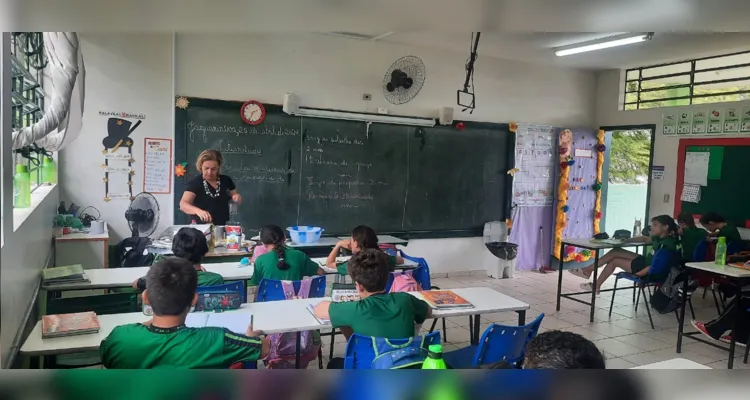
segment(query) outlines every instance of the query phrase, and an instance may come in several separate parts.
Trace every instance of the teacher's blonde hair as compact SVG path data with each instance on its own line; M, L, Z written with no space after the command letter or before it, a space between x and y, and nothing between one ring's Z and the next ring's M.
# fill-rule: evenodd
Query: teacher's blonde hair
M201 152L196 162L196 167L198 172L202 172L202 164L207 161L216 161L221 168L223 161L223 159L221 154L218 150L209 149Z

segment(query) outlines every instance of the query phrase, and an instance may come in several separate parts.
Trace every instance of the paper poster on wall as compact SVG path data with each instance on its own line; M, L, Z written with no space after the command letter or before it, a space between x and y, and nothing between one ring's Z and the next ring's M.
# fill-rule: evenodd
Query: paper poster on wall
M729 108L725 110L724 126L723 133L735 133L739 132L740 124L740 117L738 109L734 108Z
M708 119L707 133L721 133L723 129L723 111L719 109L714 108L709 112Z
M513 176L513 204L523 206L543 206L552 204L553 200L554 170L556 163L556 150L555 135L556 129L549 126L527 125L520 124L516 132L516 146L515 167L519 169Z
M172 139L150 138L144 138L144 168L143 191L158 194L166 194L171 193Z
M677 133L677 114L672 113L670 114L663 114L663 135L672 135Z
M592 150L588 149L575 149L574 152L574 156L577 157L589 158L593 158L593 154Z
M701 189L700 185L688 184L684 184L681 195L681 201L687 202L696 203L700 202L700 195Z
M653 166L652 169L652 180L662 180L664 175L665 170L665 166Z
M744 133L750 133L750 106L747 106L742 108L742 113L740 119L740 131Z
M133 157L133 140L130 136L142 123L145 116L141 114L137 114L100 111L98 115L107 117L107 134L102 140L104 160L102 167L104 174L103 179L105 192L104 201L108 202L112 200L133 199L133 182L132 178L135 172L132 166L135 161ZM135 122L125 118L125 116L134 118ZM110 117L117 114L121 117ZM128 195L124 196L126 190Z
M693 112L692 121L692 134L705 134L707 131L707 110L697 110Z
M687 152L685 160L684 183L689 184L693 184L703 186L707 185L708 172L709 168L710 152Z
M677 130L678 134L690 134L692 131L692 114L686 111L684 111L679 114L678 125Z

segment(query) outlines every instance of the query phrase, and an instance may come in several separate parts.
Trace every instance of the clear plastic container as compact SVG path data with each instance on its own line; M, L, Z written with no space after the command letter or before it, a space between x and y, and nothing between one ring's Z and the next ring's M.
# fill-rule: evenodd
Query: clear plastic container
M726 256L727 252L726 237L719 237L717 242L715 254L715 264L720 266L726 265Z
M56 167L54 161L51 157L45 157L42 166L42 183L47 184L52 184L56 183L57 179L57 174Z
M31 204L31 199L30 195L31 191L31 184L30 175L27 166L18 164L20 165L16 165L16 172L14 176L13 185L14 191L13 204L14 208L28 208Z

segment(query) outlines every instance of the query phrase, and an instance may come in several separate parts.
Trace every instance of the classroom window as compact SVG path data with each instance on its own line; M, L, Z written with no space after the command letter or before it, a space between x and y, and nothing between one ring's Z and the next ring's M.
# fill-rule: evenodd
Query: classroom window
M42 32L13 32L11 36L11 71L12 130L15 131L32 125L40 120L44 114L44 104L45 96L43 84L44 72L47 62L44 52L44 45ZM28 147L15 151L15 164L27 164L31 178L31 190L33 191L41 184L41 163L44 156L33 147Z
M679 106L750 100L750 51L658 65L635 68L626 70L624 84L624 110L648 109L672 106Z

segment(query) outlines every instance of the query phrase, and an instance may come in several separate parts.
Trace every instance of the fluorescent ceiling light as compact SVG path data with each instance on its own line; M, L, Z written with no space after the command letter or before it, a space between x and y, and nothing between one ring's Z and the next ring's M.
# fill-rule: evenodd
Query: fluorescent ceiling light
M612 38L608 38L593 42L589 42L583 43L567 48L555 51L555 56L564 56L609 48L626 45L643 42L652 38L653 33L646 33L634 35L631 34Z
M294 115L308 117L324 118L379 123L418 126L430 127L435 126L435 120L427 118L408 117L374 114L358 113L341 111L325 110L300 107L295 111L291 113Z

